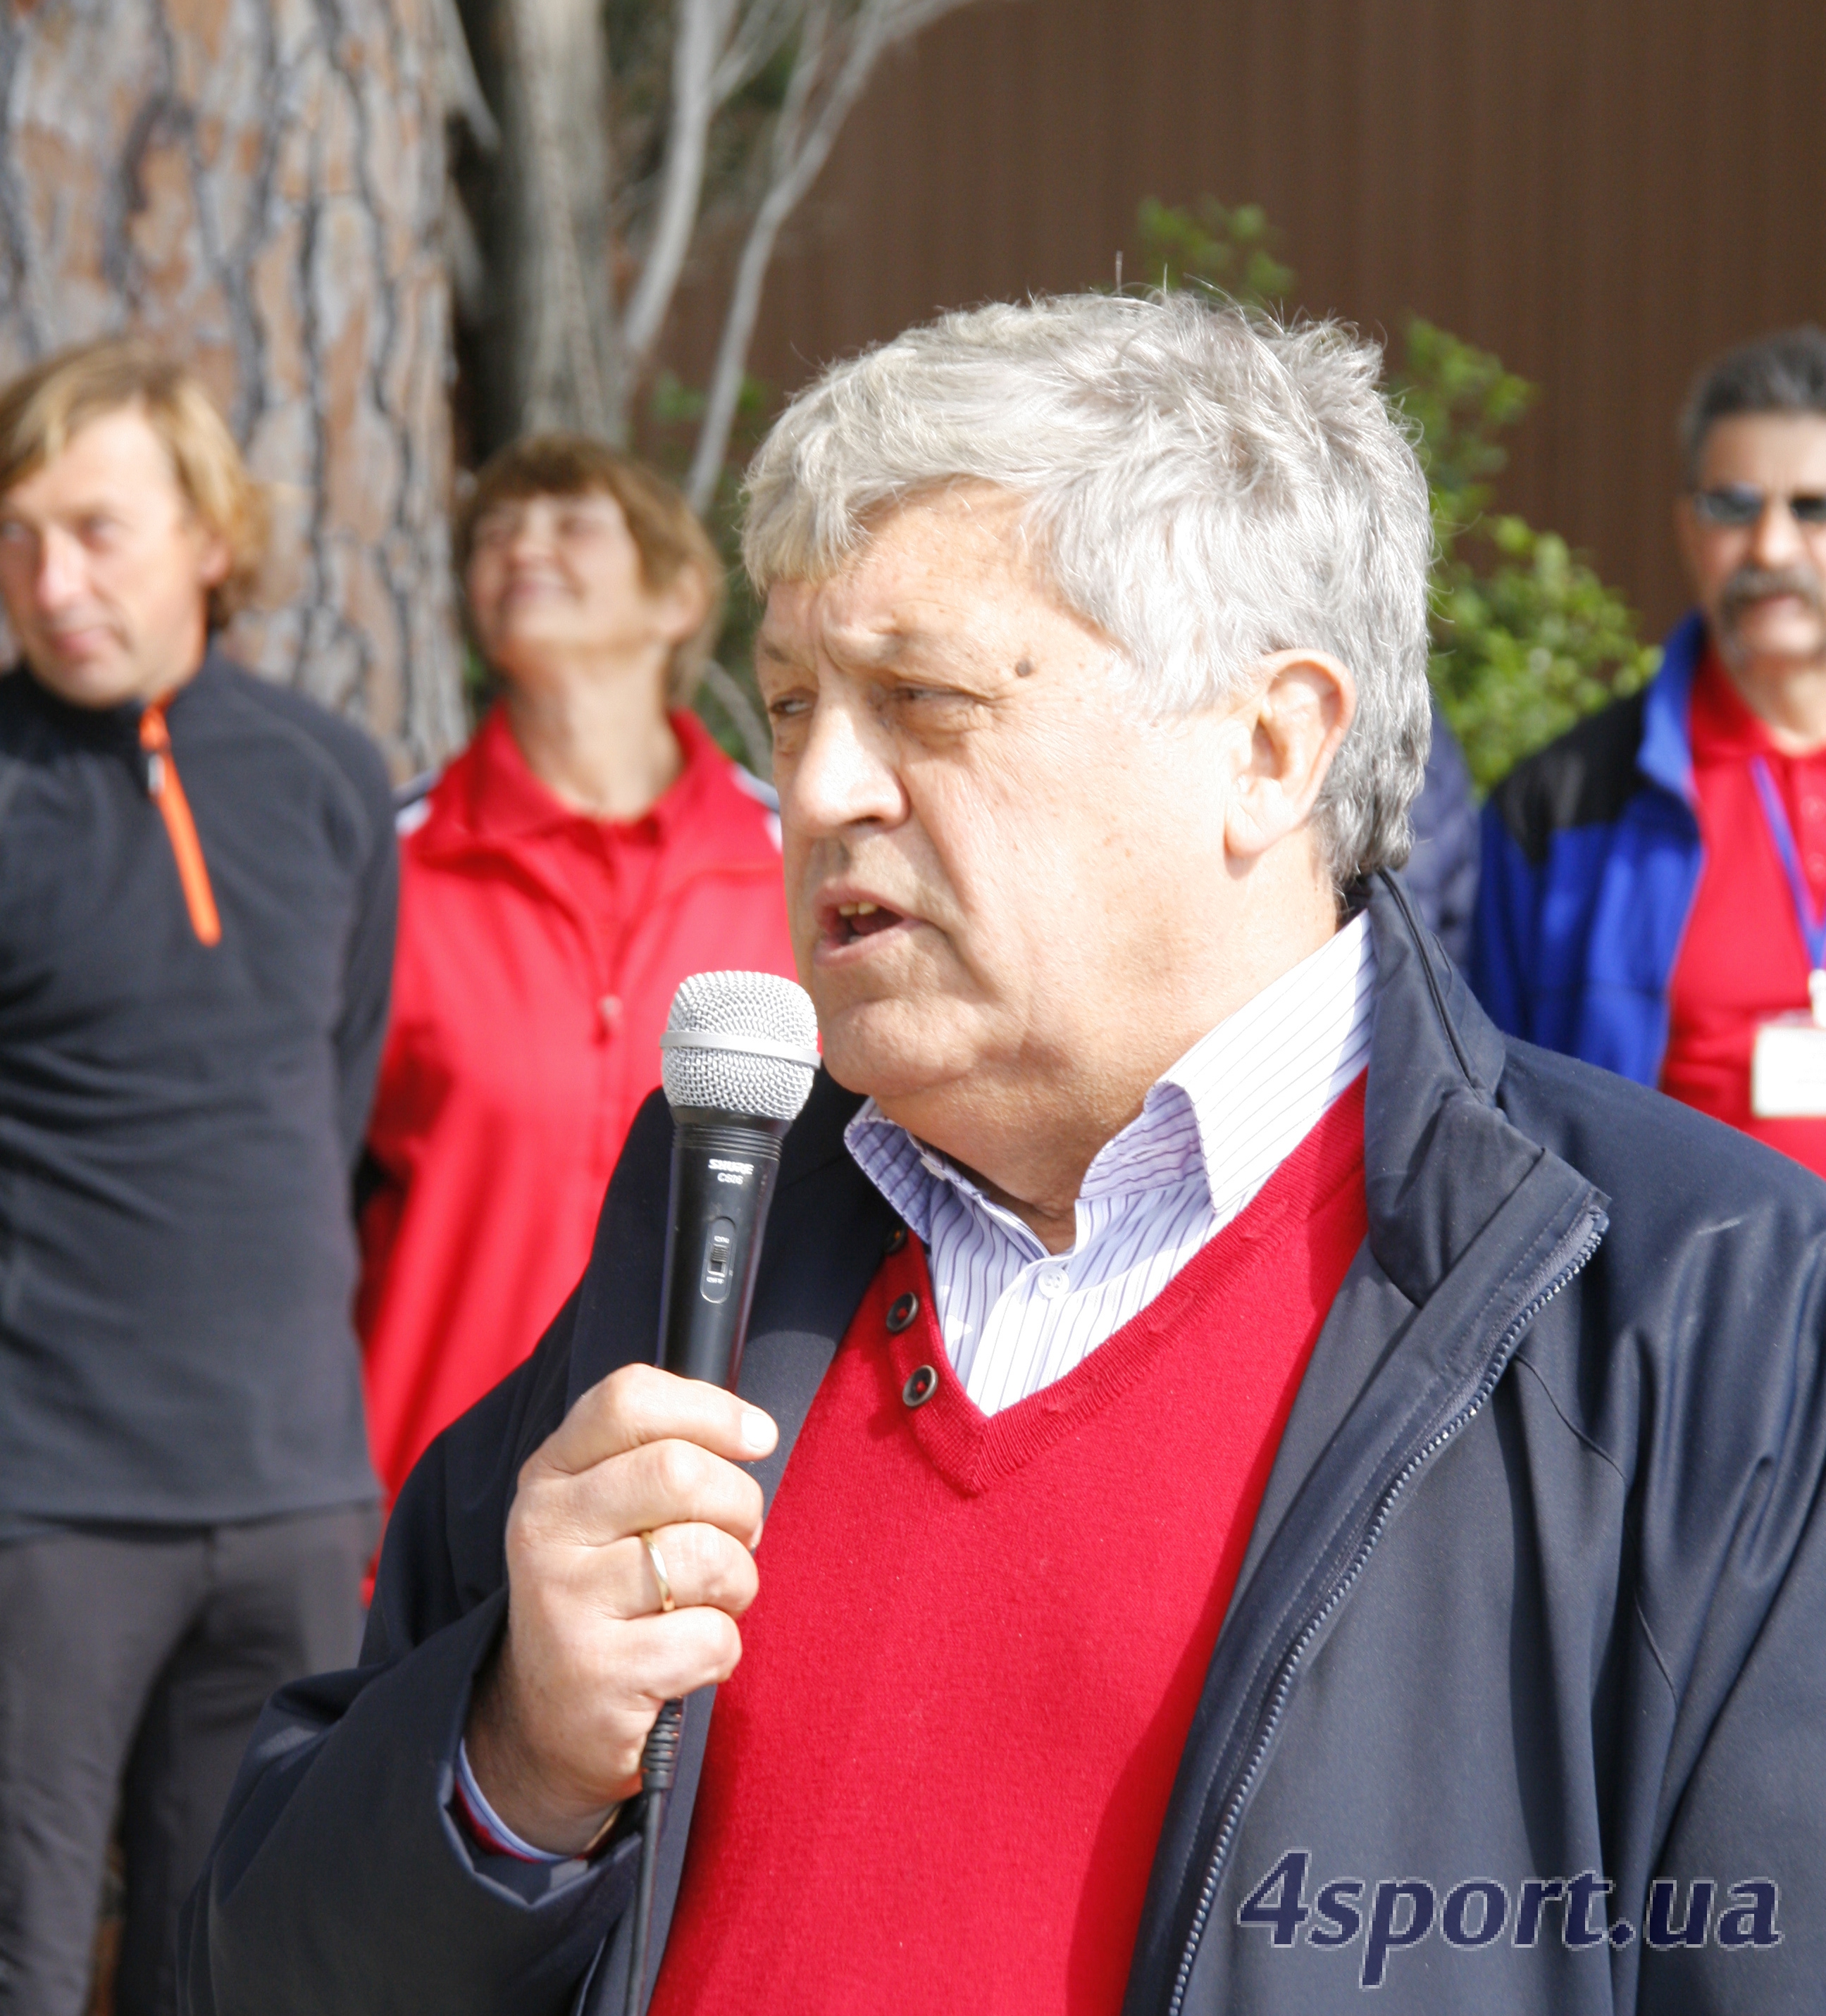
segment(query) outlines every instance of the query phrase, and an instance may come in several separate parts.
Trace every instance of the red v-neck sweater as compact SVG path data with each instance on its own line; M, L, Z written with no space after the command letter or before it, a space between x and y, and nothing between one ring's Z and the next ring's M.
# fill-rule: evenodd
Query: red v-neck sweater
M1198 1253L1159 1297L1059 1382L989 1417L956 1382L933 1321L923 1253L912 1240L882 1266L822 1384L779 1491L760 1552L761 1594L744 1623L744 1661L718 1696L675 1917L652 2009L660 2016L790 2010L796 2016L1113 2014L1120 2007L1154 1850L1176 1767L1260 1498L1313 1341L1366 1229L1360 1078L1283 1165L1250 1208ZM889 1312L911 1295L918 1312L896 1334ZM936 1371L929 1399L913 1406L922 1366Z

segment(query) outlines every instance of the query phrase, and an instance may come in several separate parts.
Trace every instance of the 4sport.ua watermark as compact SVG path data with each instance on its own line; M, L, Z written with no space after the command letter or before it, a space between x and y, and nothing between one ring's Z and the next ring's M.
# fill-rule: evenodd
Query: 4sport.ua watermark
M1651 1882L1644 1924L1608 1915L1608 1902L1615 1886L1594 1870L1570 1877L1528 1878L1511 1887L1489 1877L1472 1877L1446 1888L1417 1878L1330 1881L1309 1892L1310 1853L1301 1849L1284 1854L1240 1905L1238 1926L1266 1933L1277 1948L1291 1948L1300 1941L1321 1949L1344 1949L1363 1940L1360 1986L1371 1990L1383 1985L1392 1955L1435 1938L1461 1952L1487 1948L1502 1939L1524 1949L1556 1937L1570 1949L1626 1946L1639 1939L1657 1952L1713 1943L1727 1951L1779 1946L1778 1885L1763 1878L1724 1885L1701 1878L1685 1886L1666 1878Z

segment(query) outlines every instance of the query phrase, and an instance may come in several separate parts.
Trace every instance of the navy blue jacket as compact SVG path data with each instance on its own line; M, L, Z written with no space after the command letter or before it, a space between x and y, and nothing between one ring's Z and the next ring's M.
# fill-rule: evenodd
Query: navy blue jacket
M1755 1142L1612 1075L1500 1037L1392 880L1368 899L1379 970L1364 1118L1367 1235L1326 1320L1290 1416L1184 1749L1155 1857L1125 2003L1129 2016L1361 2013L1372 1975L1403 2016L1666 2016L1818 2009L1826 1951L1826 1186ZM528 1363L427 1452L395 1508L360 1667L287 1688L263 1717L182 1935L191 2016L556 2016L618 2011L634 1845L549 1869L478 1856L451 1817L453 1762L474 1677L495 1647L507 1604L502 1536L518 1469L578 1396L618 1364L650 1355L657 1331L671 1126L657 1100L631 1132L582 1287ZM743 1369L743 1390L780 1420L782 1448L761 1470L769 1491L894 1226L841 1139L856 1099L823 1078L787 1139ZM686 1751L662 1846L660 1938L679 1874L710 1703L689 1708ZM942 1713L942 1676L908 1679L909 1712ZM1675 1942L1697 1882L1713 1885L1693 1945Z
M1474 787L1461 748L1435 697L1432 702L1432 734L1422 790L1410 810L1414 846L1400 873L1420 916L1461 966L1469 962L1478 869L1479 819Z
M1695 805L1689 722L1691 685L1706 643L1702 618L1692 614L1669 638L1659 674L1644 690L1592 716L1514 769L1486 806L1471 979L1479 999L1500 1029L1651 1085L1658 1083L1668 1036L1667 992L1704 859Z
M362 732L302 696L254 677L214 646L167 707L171 743L221 918L220 943L198 941L139 742L139 704L88 710L63 703L22 668L0 675L0 1543L63 1525L106 1522L142 1528L264 1518L373 1499L351 1314L357 1257L349 1193L385 1035L398 881L389 784L380 752Z

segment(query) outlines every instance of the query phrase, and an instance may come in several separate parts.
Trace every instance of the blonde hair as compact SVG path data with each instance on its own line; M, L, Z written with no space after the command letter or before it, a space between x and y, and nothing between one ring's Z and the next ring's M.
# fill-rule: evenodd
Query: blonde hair
M668 664L668 691L673 704L682 705L690 700L719 633L726 595L724 568L708 534L684 498L670 483L648 466L587 436L555 432L525 437L501 448L485 463L458 509L454 527L454 556L459 574L466 574L477 525L488 512L501 505L538 496L567 498L606 494L618 503L639 555L643 580L649 589L664 592L683 574L695 573L705 589L705 613L694 631L674 646Z
M41 362L0 391L0 496L58 456L76 434L88 424L125 409L139 412L166 448L180 491L198 521L226 545L231 559L228 574L208 594L211 628L218 628L251 599L266 554L268 518L265 492L250 475L224 418L200 382L189 370L139 338L113 337L64 350Z

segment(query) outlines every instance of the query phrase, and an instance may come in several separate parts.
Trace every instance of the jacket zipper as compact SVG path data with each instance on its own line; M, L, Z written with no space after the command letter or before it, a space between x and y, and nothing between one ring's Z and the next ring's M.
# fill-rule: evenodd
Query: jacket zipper
M1269 1751L1302 1661L1317 1633L1354 1586L1388 1523L1396 1503L1420 1471L1481 1411L1500 1377L1523 1330L1585 1266L1601 1241L1605 1228L1602 1215L1590 1208L1561 1244L1560 1254L1574 1246L1568 1258L1549 1260L1558 1270L1509 1323L1469 1399L1406 1463L1380 1498L1352 1560L1322 1605L1303 1627L1281 1663L1270 1690L1267 1717L1226 1806L1168 2005L1167 2016L1179 2016L1197 1954L1215 1899L1228 1852L1252 1787Z
M200 943L210 947L220 942L221 927L203 854L173 755L165 715L166 697L147 704L140 717L139 740L146 756L148 794L163 817L193 930Z

